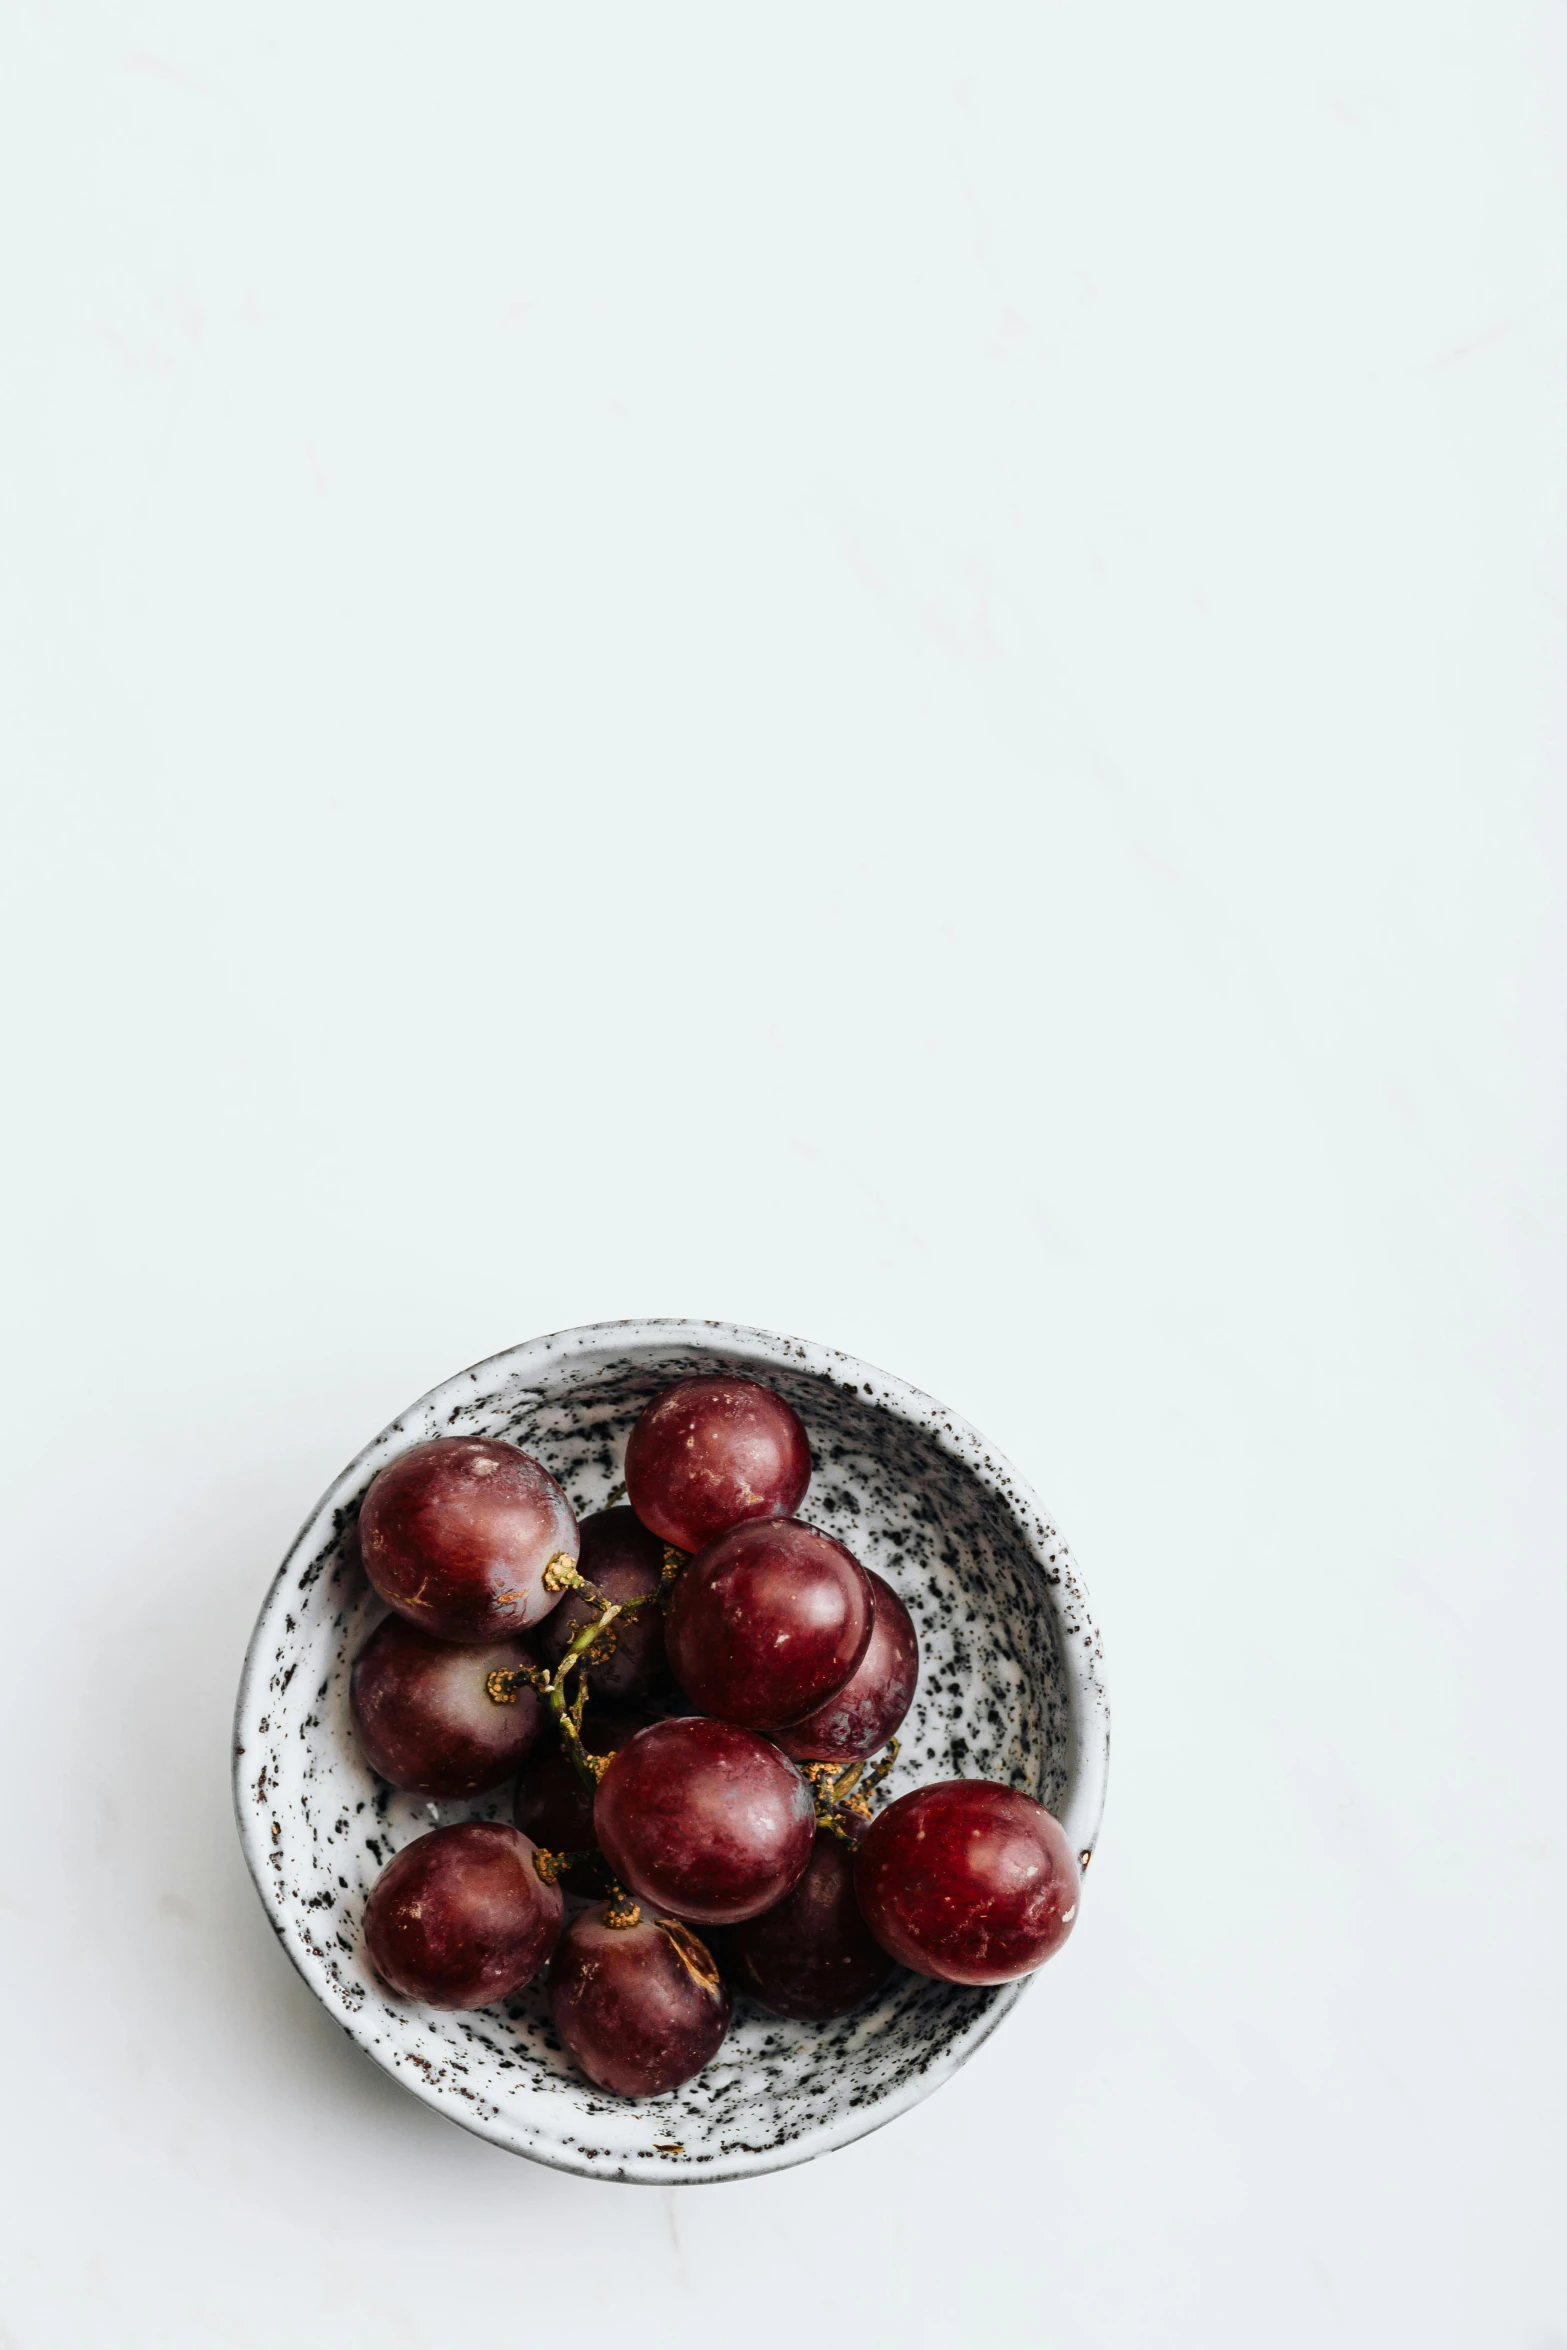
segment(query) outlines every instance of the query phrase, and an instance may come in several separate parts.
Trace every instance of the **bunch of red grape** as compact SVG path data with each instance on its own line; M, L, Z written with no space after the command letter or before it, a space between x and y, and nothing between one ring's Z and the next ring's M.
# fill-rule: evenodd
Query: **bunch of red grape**
M450 1437L414 1446L376 1475L360 1513L362 1552L371 1584L392 1609L355 1660L352 1713L367 1760L392 1785L431 1797L477 1795L518 1772L513 1826L478 1819L429 1831L400 1851L372 1889L363 1923L370 1961L394 1993L463 2010L505 1998L547 1967L553 2021L570 2058L601 2088L640 2098L675 2089L712 2059L729 2028L732 1981L773 2015L819 2021L849 2012L903 1967L957 1984L994 1985L1033 1970L1061 1945L1077 1912L1078 1863L1056 1819L1031 1797L995 1781L955 1779L913 1790L873 1817L870 1797L891 1763L920 1669L915 1629L897 1594L836 1540L797 1517L812 1469L805 1429L781 1396L742 1377L693 1377L661 1391L637 1418L626 1455L626 1506L576 1521L562 1491L536 1460L506 1442ZM561 1884L590 1900L567 1919Z

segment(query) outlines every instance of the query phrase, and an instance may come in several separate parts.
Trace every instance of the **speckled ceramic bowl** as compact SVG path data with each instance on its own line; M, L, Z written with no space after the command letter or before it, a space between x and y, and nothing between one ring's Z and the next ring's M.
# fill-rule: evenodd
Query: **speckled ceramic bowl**
M1098 1644L1068 1552L1027 1487L975 1431L912 1387L827 1348L725 1324L661 1320L597 1325L530 1341L450 1379L391 1424L340 1477L304 1528L267 1596L248 1652L236 1715L234 1782L241 1841L265 1907L292 1960L329 2011L381 2065L440 2112L505 2148L587 2176L668 2183L727 2179L800 2163L894 2119L951 2075L1009 2012L1027 1983L976 1991L899 1975L876 2002L834 2025L783 2024L738 2000L734 2028L715 2062L679 2092L640 2103L607 2098L568 2068L537 1987L482 2013L444 2012L393 2000L368 1969L359 1930L366 1894L390 1855L433 1824L469 1816L508 1817L507 1798L436 1804L388 1789L362 1761L348 1713L350 1663L381 1610L357 1561L357 1511L371 1478L412 1443L446 1432L508 1438L541 1458L583 1513L599 1507L620 1478L625 1441L640 1407L659 1387L690 1372L739 1371L785 1394L807 1425L816 1468L802 1513L838 1536L897 1587L919 1627L923 1670L887 1794L951 1775L993 1776L1041 1797L1085 1856L1092 1850L1103 1801L1109 1731Z

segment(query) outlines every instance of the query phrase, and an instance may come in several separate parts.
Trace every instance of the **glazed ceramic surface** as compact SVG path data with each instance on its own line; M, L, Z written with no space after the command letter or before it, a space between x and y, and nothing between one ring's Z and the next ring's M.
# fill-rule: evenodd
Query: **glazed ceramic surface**
M882 2125L940 2085L994 2029L1034 1978L987 1991L941 1985L900 1973L879 2000L836 2024L784 2024L737 2000L735 2026L714 2063L678 2092L636 2104L602 2095L572 2071L558 2046L539 1987L479 2013L441 2012L391 1998L368 1969L359 1931L367 1892L392 1854L432 1825L466 1817L509 1817L509 1788L486 1800L434 1803L389 1789L363 1762L349 1718L349 1673L355 1653L383 1612L357 1560L357 1511L372 1476L407 1445L445 1433L506 1438L536 1455L563 1484L580 1516L601 1506L621 1479L625 1439L642 1404L663 1384L692 1372L739 1371L775 1386L805 1421L816 1467L801 1514L832 1532L897 1588L917 1624L923 1664L887 1796L948 1776L992 1776L1036 1795L1061 1819L1080 1854L1092 1852L1103 1800L1109 1729L1098 1643L1066 1548L1026 1486L982 1438L928 1396L828 1348L727 1325L674 1320L596 1325L531 1341L451 1378L399 1418L344 1472L304 1528L267 1597L248 1652L236 1716L234 1786L242 1843L266 1909L291 1958L332 2015L383 2067L446 2115L505 2148L584 2175L665 2183L738 2177L807 2160Z

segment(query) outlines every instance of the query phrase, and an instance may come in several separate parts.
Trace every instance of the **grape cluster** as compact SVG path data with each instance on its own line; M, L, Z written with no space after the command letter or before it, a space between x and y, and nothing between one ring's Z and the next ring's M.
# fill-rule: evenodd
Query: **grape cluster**
M626 1453L626 1502L577 1522L561 1489L536 1460L505 1442L446 1437L412 1447L374 1478L361 1509L362 1552L371 1584L391 1608L354 1663L351 1711L367 1760L392 1785L430 1796L479 1795L516 1775L512 1826L478 1819L430 1831L400 1851L371 1890L363 1926L369 1960L393 1992L438 2006L472 2009L506 1997L546 1968L553 2021L569 2057L600 2088L635 2099L675 2089L713 2059L731 2021L731 1982L773 2015L807 2021L840 2017L874 1994L899 1966L955 1984L998 1984L1033 1970L1066 1939L1078 1906L1078 1863L1059 1824L1034 1798L994 1781L960 1778L918 1788L872 1814L919 1676L916 1630L898 1595L838 1541L798 1517L813 1466L803 1425L776 1392L738 1376L682 1379L653 1398L635 1423ZM568 1917L561 1887L589 1903Z

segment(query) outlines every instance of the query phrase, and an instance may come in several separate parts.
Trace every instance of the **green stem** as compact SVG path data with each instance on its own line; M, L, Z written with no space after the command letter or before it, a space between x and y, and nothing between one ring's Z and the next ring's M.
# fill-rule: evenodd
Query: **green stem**
M601 1635L616 1619L657 1603L663 1595L664 1586L637 1599L618 1603L611 1600L568 1562L552 1563L545 1574L546 1587L579 1594L600 1612L581 1627L554 1669L539 1685L555 1717L558 1733L584 1783L596 1790L599 1775L598 1760L583 1747L581 1725L588 1692L586 1658ZM567 1700L566 1679L575 1671L580 1676L574 1698Z
M580 1723L586 1696L586 1675L584 1671L574 1707L567 1702L565 1685L570 1674L578 1668L602 1631L620 1614L630 1610L605 1600L603 1613L582 1626L560 1659L544 1693L567 1751L584 1782L596 1792L599 1777L594 1758L588 1754L581 1740Z

